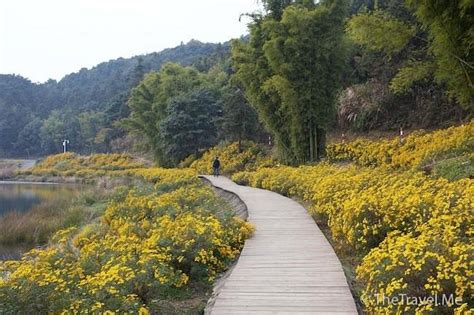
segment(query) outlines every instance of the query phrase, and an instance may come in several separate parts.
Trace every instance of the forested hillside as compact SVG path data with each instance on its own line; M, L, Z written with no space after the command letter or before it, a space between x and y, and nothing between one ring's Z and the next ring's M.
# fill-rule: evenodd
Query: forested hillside
M42 84L36 84L18 75L0 75L0 156L38 156L60 151L62 140L66 138L71 141L70 148L77 152L110 151L114 145L113 140L120 138L124 133L113 124L116 120L128 116L127 101L131 88L138 84L145 73L159 69L165 62L176 62L183 65L192 65L202 71L207 71L225 55L229 53L229 43L219 44L203 43L193 40L186 44L160 52L125 59L121 58L102 63L90 69L83 68L79 72L68 75L58 82L50 80Z
M37 85L19 76L0 75L0 156L39 156L61 151L63 139L70 139L70 150L81 153L121 151L136 147L153 154L159 164L172 166L190 154L199 155L206 149L224 140L267 140L269 134L280 160L296 164L320 159L324 154L327 133L353 131L358 133L379 130L396 132L400 129L433 129L469 121L474 108L472 14L466 2L427 4L408 0L352 1L326 1L316 4L305 1L263 1L264 12L249 15L249 37L222 44L206 44L195 41L156 53L126 59L120 58L68 75L58 82L52 80ZM161 71L163 65L169 62L177 63Z

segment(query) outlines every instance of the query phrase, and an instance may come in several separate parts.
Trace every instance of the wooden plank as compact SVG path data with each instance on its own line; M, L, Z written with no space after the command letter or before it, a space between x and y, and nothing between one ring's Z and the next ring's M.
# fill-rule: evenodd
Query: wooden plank
M293 200L269 191L238 185L224 177L202 176L209 180L214 186L235 193L248 207L248 220L257 227L254 235L245 243L240 258L218 293L210 313L215 315L226 314L335 314L341 315L358 313L340 262L331 246L312 218L303 207Z

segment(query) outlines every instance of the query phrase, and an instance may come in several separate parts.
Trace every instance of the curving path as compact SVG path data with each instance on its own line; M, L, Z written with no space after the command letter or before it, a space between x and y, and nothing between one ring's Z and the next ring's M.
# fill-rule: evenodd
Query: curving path
M304 208L293 200L273 192L239 185L224 177L203 176L215 186L235 194L245 203L248 209L248 220L257 227L253 236L247 240L236 265L217 293L210 313L215 315L222 314L230 315L237 314L357 314L356 306L347 283L341 264L328 241Z

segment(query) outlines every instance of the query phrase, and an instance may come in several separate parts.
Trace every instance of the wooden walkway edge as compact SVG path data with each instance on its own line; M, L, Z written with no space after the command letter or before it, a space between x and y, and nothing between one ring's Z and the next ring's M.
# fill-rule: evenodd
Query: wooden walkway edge
M312 218L302 206L293 200L270 191L238 185L225 177L202 176L211 182L214 186L235 194L246 204L248 211L248 220L256 226L255 234L246 241L239 259L217 294L210 313L214 315L255 314L357 314L357 310L340 262L331 246Z

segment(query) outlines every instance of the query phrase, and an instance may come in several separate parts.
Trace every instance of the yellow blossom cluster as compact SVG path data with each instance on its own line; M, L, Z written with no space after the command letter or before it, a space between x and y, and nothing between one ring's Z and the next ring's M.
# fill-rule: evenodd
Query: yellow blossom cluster
M358 139L354 141L346 143L338 143L327 146L327 156L330 161L353 161L364 166L376 166L385 165L397 168L418 168L424 165L429 165L441 158L460 155L466 152L472 152L474 149L474 120L469 123L459 126L427 133L419 131L412 133L401 140L398 138L390 140L382 140L374 141L363 139Z
M115 176L127 176L138 177L143 179L148 182L157 183L157 185L173 187L172 186L178 187L184 184L191 183L199 182L195 170L191 169L168 169L156 167L154 168L141 168L118 171L108 172L108 174Z
M142 168L146 166L142 163L138 162L129 154L94 154L87 156L78 155L70 152L50 156L40 162L30 170L23 172L23 174L44 175L73 176L83 177L90 176L99 176L104 175L110 171L124 170Z
M470 285L473 274L474 249L471 242L473 234L474 185L470 178L452 182L442 178L432 179L419 172L410 171L400 172L387 167L367 168L351 165L339 166L323 163L315 166L261 168L253 172L234 173L233 179L240 183L271 190L287 195L303 199L311 204L309 211L325 219L335 241L354 250L363 260L357 271L358 278L365 286L362 297L368 312L375 314L408 314L425 311L434 308L435 312L465 308L468 303L472 303ZM429 305L405 305L398 307L380 304L376 296L392 297L399 294L427 297L438 294L440 299L442 294L456 296L462 300L462 305L437 306Z
M199 174L212 174L212 164L215 157L219 157L221 164L221 172L225 174L229 174L240 171L249 171L257 169L258 167L271 166L275 164L275 161L269 156L266 148L262 146L249 141L243 141L239 151L239 143L222 144L211 149L204 154L203 157L195 161L191 164L191 168L196 169Z
M365 286L361 298L367 310L374 314L472 314L474 310L472 296L474 271L472 237L472 220L466 223L466 218L451 216L442 216L431 220L414 231L409 233L394 232L389 234L381 244L366 255L357 270L357 276ZM414 305L407 299L400 303L383 303L383 298L403 297L418 298L419 303Z
M33 250L24 255L21 261L9 261L0 263L0 313L24 314L45 313L111 313L119 309L121 313L147 313L149 303L158 297L166 296L167 292L174 292L199 283L208 284L239 254L245 240L252 233L252 226L233 215L226 203L215 196L211 188L198 181L193 170L154 169L119 170L144 179L154 184L118 193L113 197L100 221L80 228L75 227L57 232L46 248Z

